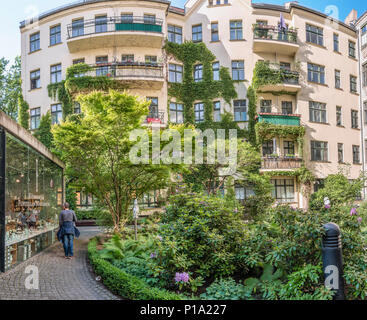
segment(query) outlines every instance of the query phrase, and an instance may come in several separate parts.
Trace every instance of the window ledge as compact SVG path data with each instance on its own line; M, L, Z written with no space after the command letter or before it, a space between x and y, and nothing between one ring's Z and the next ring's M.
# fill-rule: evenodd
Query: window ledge
M37 88L28 90L28 92L31 92L36 91L42 89L42 87Z
M353 161L353 165L362 165L362 163L358 162L360 163L354 163Z
M327 123L322 122L310 121L308 122L318 124L325 125L329 125L330 127L330 123L326 122Z
M350 93L354 95L359 96L359 93L357 92L350 91Z
M334 50L333 52L339 55L342 55L342 53L338 51L336 51Z
M345 128L345 126L343 125L335 125L339 128Z
M326 87L330 87L326 84L323 84L318 82L310 81L307 82L313 84L314 84Z
M362 129L359 128L355 128L351 127L351 129L359 131Z
M227 4L217 4L209 5L206 7L210 8L219 7L231 6L231 4L229 3Z
M341 91L345 91L341 88L339 88L335 87L335 89Z
M248 40L245 39L231 39L228 41L233 42L243 42Z
M29 55L33 54L42 50L43 49L39 49L37 50L28 52L28 56Z
M348 57L352 60L356 62L358 62L358 59L354 57L348 55Z
M61 43L58 43L51 45L48 46L49 48L57 46L63 44L63 42L59 42Z
M326 161L318 160L311 160L311 162L324 163L329 163L329 164L333 162L329 161Z
M213 40L208 43L220 43L220 40L213 41Z
M325 46L310 42L305 41L307 42L305 43L321 48L327 50L327 46L326 48Z

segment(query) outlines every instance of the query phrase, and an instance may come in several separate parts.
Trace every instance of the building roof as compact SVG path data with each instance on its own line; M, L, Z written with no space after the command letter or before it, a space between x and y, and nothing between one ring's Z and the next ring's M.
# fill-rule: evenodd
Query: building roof
M185 15L185 9L176 7L174 6L170 6L168 10L171 12L176 13L181 15Z
M356 25L360 23L361 21L362 23L362 21L367 15L367 11L366 11L357 19L356 24Z

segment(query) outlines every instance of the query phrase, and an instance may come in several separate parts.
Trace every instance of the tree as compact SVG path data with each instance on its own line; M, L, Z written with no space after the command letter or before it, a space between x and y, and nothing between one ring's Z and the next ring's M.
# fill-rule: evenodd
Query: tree
M100 203L106 207L111 215L115 231L118 232L127 220L131 211L131 204L135 198L140 198L149 191L163 189L171 177L169 167L165 165L139 164L132 164L128 155L135 144L129 140L131 132L135 129L142 129L142 123L149 111L149 102L142 101L126 92L122 93L111 90L108 94L97 92L78 96L77 100L81 105L83 115L76 119L69 118L59 126L53 127L54 141L56 148L60 151L61 157L67 166L67 174L75 178L75 184L84 187L86 191L92 193Z
M30 117L29 112L29 107L28 103L24 100L23 95L20 94L18 100L18 123L23 127L28 130L29 128L29 121Z
M51 131L52 124L50 111L49 110L46 114L41 117L40 124L37 130L35 131L34 136L41 142L49 149L51 149L53 145L53 135Z

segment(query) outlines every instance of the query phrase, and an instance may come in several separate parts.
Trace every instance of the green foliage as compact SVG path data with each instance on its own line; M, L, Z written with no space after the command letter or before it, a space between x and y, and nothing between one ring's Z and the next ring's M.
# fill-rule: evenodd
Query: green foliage
M39 126L36 130L34 134L35 137L41 142L49 149L51 149L53 145L53 136L51 130L52 125L51 118L51 114L49 110L46 114L42 115Z
M355 200L358 195L360 195L362 188L363 188L365 179L362 176L355 180L351 181L342 173L340 172L336 174L330 175L326 178L324 183L324 187L312 194L312 198L310 204L311 209L316 210L321 210L324 206L324 198L328 197L330 201L332 206L351 205Z
M190 124L194 124L195 120L194 115L194 101L202 101L204 104L204 109L205 113L204 117L206 122L213 122L213 99L221 97L228 103L237 96L233 81L227 68L220 67L220 81L213 81L213 75L212 64L216 58L206 46L204 43L195 43L187 41L181 44L166 42L165 49L167 53L183 63L183 83L170 83L168 93L170 97L175 97L178 101L183 103L184 107L184 122ZM195 82L193 77L194 65L200 62L203 66L203 80L199 82Z
M70 209L76 211L77 207L77 195L74 188L70 187L68 183L66 186L65 199L68 204L69 202L70 208ZM84 219L79 219L78 213L77 216L78 220L82 220Z
M66 80L64 80L58 83L53 83L48 85L48 93L49 97L55 100L60 101L62 105L63 115L63 120L66 120L67 117L73 113L73 104L72 97L69 91L67 90L66 85Z
M236 212L235 208L232 203L222 198L212 197L193 194L182 194L171 197L166 214L163 218L159 233L163 237L159 247L158 262L161 269L165 271L169 278L173 278L176 272L186 272L190 274L190 278L195 278L200 276L205 279L212 277L230 276L237 271L241 272L246 270L246 266L242 261L237 259L237 255L241 242L246 235L244 222L242 221L240 212Z
M248 130L249 132L249 141L254 147L256 144L256 132L255 128L256 122L256 108L257 98L256 91L252 85L248 88L247 93L247 97L249 101L249 114L248 112L249 118Z
M90 241L88 248L88 254L89 260L94 269L95 273L101 277L104 284L108 288L114 293L128 299L137 300L176 300L187 299L186 297L177 294L171 293L165 290L151 287L138 277L133 276L111 264L110 262L100 257L97 251L97 243L96 238Z
M24 128L28 130L29 128L29 121L30 117L29 112L29 106L27 102L23 99L23 95L19 95L18 104L18 123Z
M201 299L206 300L246 300L250 298L250 296L247 292L245 286L237 283L231 278L226 279L217 279L207 288L205 293L200 296Z

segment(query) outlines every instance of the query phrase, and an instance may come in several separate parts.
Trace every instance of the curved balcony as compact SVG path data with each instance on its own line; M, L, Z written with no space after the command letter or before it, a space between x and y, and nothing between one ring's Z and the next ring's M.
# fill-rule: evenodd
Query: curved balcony
M302 159L294 157L269 157L265 158L265 156L262 160L261 170L292 170L301 168L302 164Z
M259 113L258 117L258 121L261 122L265 122L276 125L298 126L300 126L300 118L301 116L296 114L292 114L286 115L287 114L269 113Z
M109 63L92 65L92 70L83 75L86 76L103 76L117 80L127 82L129 89L149 89L158 90L162 88L164 83L163 65L154 63L124 62L119 63Z
M259 91L266 92L279 92L283 91L295 93L299 92L302 88L299 82L299 78L300 74L296 71L292 71L284 69L279 68L275 68L270 71L271 72L275 73L273 74L278 74L279 72L280 78L280 82L276 84L270 83L261 85L259 88Z
M253 31L254 33L254 37L253 50L255 53L268 52L276 52L277 54L290 55L295 55L299 48L298 40L296 31L284 30L279 30L279 28L275 26L256 26Z
M67 42L70 53L80 52L79 51L110 47L113 46L142 47L161 48L164 40L162 30L163 20L155 18L133 16L135 17L108 17L104 19L95 19L75 22L67 26Z

